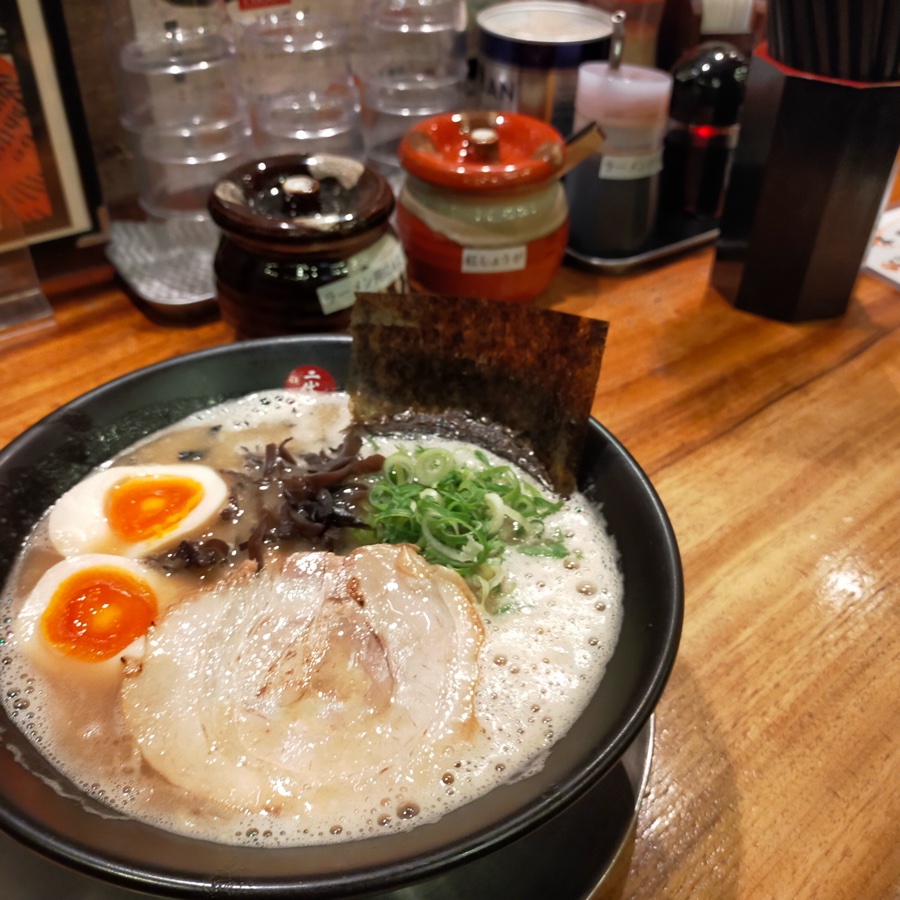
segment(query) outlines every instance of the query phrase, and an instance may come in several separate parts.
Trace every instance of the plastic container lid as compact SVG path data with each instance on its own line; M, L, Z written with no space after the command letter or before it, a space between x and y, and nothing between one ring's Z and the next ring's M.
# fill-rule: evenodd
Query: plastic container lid
M393 193L384 177L353 158L322 154L314 156L290 155L266 158L237 167L216 183L210 195L209 208L213 220L225 231L246 238L276 243L305 244L341 240L362 234L384 223L395 208Z
M439 115L414 125L404 136L399 145L398 156L400 163L408 173L430 184L464 191L481 192L543 183L555 177L563 165L565 154L564 141L558 131L549 124L522 114L506 112L468 112Z
M665 121L668 117L673 81L672 75L661 70L647 67L625 64L612 70L606 62L587 62L579 67L576 94L576 109L580 117L595 120L602 129L604 122L629 120L642 121Z

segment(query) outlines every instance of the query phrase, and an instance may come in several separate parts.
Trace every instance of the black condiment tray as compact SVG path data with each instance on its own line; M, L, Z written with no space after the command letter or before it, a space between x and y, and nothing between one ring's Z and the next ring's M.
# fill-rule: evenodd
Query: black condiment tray
M649 239L637 248L621 255L612 254L602 257L589 256L567 248L565 257L572 262L608 274L622 274L640 265L661 260L682 252L714 241L719 234L718 221L692 219L687 217L667 218L661 217Z

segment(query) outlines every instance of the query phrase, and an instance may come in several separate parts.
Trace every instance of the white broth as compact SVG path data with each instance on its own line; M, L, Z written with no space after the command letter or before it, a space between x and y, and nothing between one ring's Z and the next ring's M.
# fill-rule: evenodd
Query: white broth
M0 667L3 700L9 714L55 766L88 794L124 813L164 829L218 842L275 847L343 841L400 831L428 822L504 783L538 771L548 751L580 715L600 683L620 631L623 589L615 545L598 510L576 493L546 519L545 528L560 535L568 552L562 557L529 556L508 548L502 558L507 573L502 603L484 606L463 586L458 576L397 548L364 547L338 557L295 545L266 547L266 564L258 574L250 562L231 570L225 564L202 570L171 567L159 555L128 564L166 585L152 625L116 659L97 666L41 645L40 629L22 611L45 572L62 558L49 541L46 515L23 549L3 596L11 624ZM227 482L270 444L286 440L294 456L337 448L351 419L347 395L275 391L257 394L197 414L137 444L110 462L116 466L194 462L218 471ZM403 441L378 437L363 445L362 455L408 447L446 446L462 462L475 464L474 447L432 438ZM233 542L249 528L238 514L214 523L203 535ZM306 667L299 675L286 666L296 655ZM478 451L496 465L510 464L486 451Z

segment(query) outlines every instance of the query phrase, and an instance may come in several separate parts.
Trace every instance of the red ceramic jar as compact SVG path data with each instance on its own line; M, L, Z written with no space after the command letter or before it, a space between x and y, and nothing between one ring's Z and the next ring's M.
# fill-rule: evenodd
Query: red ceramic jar
M440 115L414 125L402 139L397 155L407 175L398 203L396 225L407 257L409 279L413 288L443 295L471 296L526 303L546 288L561 263L568 237L568 210L565 195L557 177L565 158L563 138L550 125L519 113L470 112Z
M259 160L236 168L216 184L209 199L210 214L222 231L214 265L219 306L224 320L233 326L239 339L305 332L326 332L347 329L356 291L406 290L406 260L389 221L395 201L385 178L352 158L324 155L313 157L288 155Z

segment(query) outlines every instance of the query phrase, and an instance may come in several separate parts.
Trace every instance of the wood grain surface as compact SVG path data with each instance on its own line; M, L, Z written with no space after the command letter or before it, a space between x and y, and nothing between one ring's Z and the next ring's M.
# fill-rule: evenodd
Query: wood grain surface
M656 713L656 738L649 790L641 808L629 869L617 892L627 898L898 898L900 889L900 295L872 277L860 276L846 315L838 320L793 325L769 321L735 310L707 286L712 251L708 248L622 276L603 276L564 267L540 304L611 322L593 413L629 448L660 492L680 543L686 582L686 618L678 660ZM95 279L59 286L51 294L56 320L47 327L0 340L0 447L57 406L108 380L164 358L233 340L231 330L219 321L188 327L153 325L101 270Z

